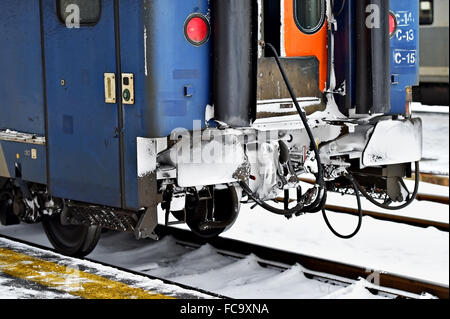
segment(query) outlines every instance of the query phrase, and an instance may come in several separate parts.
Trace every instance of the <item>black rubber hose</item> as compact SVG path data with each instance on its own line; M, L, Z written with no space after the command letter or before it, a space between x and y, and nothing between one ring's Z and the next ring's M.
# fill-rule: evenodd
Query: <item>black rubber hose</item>
M325 184L323 174L323 169L322 164L320 158L320 154L316 144L315 139L307 121L306 116L301 109L286 73L281 63L277 52L275 48L269 43L264 44L270 48L273 54L282 76L288 89L290 95L293 101L297 111L303 123L306 130L312 146L316 159L318 170L316 177L319 187L319 192L317 197L315 201L310 205L303 208L303 212L319 212L324 205L325 204L320 195L322 191L326 193Z
M304 212L318 212L325 204L322 197L320 196L322 191L326 193L322 164L320 158L320 154L318 149L312 132L307 121L306 115L303 112L299 105L296 97L289 80L279 58L278 53L271 43L265 43L265 46L269 48L273 53L275 59L287 88L299 115L304 125L311 143L315 156L318 168L318 172L315 179L318 181L319 189L318 194L315 200L312 204L305 207L302 203L298 203L297 206L291 209L278 209L267 204L257 196L257 194L253 193L249 186L244 182L240 182L240 184L243 189L248 195L251 198L259 205L272 213L280 215L292 215Z
M361 203L360 195L359 193L357 184L353 177L346 176L347 179L352 182L353 187L355 191L355 193L357 200L359 216L358 217L358 224L354 232L349 235L343 235L337 232L332 226L326 214L326 213L325 209L322 209L322 214L325 222L328 227L333 234L338 237L342 239L350 239L357 235L358 234L360 230L362 225L363 213Z
M294 208L288 209L279 209L272 206L266 203L262 200L255 194L254 194L250 188L245 182L241 182L240 184L242 188L248 195L256 203L263 208L275 214L285 216L294 215L303 211L304 206L302 203L298 203Z
M314 136L307 121L306 115L303 112L298 102L289 80L279 59L278 53L274 47L269 43L265 43L265 46L269 47L272 51L277 64L279 68L281 74L288 89L290 95L307 132L309 138L315 155L318 168L318 172L316 177L319 185L322 188L324 188L325 182L324 181L322 164L320 158L320 154L316 144Z
M415 185L413 193L411 197L403 204L399 206L390 206L383 203L378 202L370 196L362 186L355 180L355 183L358 189L363 195L363 196L373 204L383 209L390 210L399 210L404 208L410 205L416 198L419 190L420 180L420 165L418 160L416 163L415 161Z

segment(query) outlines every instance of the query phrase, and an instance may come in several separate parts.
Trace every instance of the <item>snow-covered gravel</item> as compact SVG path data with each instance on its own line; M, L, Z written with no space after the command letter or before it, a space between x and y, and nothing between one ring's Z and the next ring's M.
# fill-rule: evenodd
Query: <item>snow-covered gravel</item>
M371 287L370 283L362 279L348 286L340 284L324 282L306 278L301 265L296 265L284 271L278 268L261 267L256 256L250 255L243 259L238 259L222 255L211 246L206 245L194 250L180 245L171 237L165 237L160 242L146 241L136 241L131 234L108 232L102 238L99 245L90 258L162 278L187 285L200 288L234 298L251 299L279 299L324 298L328 299L347 298L378 299L387 297L374 295L364 287ZM6 233L23 238L34 237L40 243L49 246L48 242L42 234L39 225L10 227L7 232L0 228L2 233ZM9 287L7 280L1 279L0 284L0 298L4 295L12 294L9 298L27 298L37 293L29 289ZM65 298L70 296L49 292L41 298ZM112 268L99 266L101 270L107 269L109 273L114 272ZM145 286L134 279L134 286ZM92 269L93 264L88 262Z

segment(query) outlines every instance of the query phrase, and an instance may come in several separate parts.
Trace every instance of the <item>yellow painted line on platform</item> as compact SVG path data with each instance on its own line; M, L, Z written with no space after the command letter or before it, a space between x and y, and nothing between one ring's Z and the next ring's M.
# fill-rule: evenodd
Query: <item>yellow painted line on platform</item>
M84 272L74 268L69 267L19 253L9 249L0 248L0 271L10 276L34 282L43 286L59 290L86 299L175 299L175 298L161 294L149 292L143 289L130 286L124 283L108 279L104 277Z

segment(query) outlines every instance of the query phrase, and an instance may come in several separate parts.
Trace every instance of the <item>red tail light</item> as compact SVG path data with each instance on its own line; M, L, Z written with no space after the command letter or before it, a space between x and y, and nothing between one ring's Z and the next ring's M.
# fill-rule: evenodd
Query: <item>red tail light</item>
M186 39L194 46L200 46L208 41L210 34L210 26L209 22L206 17L200 14L193 14L188 17L185 23L184 30Z
M391 39L394 35L397 29L398 25L397 19L394 13L392 12L390 12L389 19L389 34Z

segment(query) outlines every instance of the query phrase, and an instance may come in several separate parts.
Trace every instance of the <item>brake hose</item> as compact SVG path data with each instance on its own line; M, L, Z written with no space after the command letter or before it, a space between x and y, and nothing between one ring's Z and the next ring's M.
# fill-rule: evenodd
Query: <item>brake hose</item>
M375 205L381 208L389 210L399 210L404 208L410 205L415 199L418 193L419 186L420 182L420 170L419 163L418 160L415 164L415 185L413 193L411 197L403 204L399 206L394 207L384 204L378 202L373 199L367 192L356 180L352 175L345 177L350 181L351 181L357 198L359 217L358 225L355 231L351 234L346 236L338 233L332 226L328 219L324 208L322 210L323 217L328 227L333 234L342 239L349 239L354 237L359 231L362 225L363 212L362 211L360 196L359 191L363 194L365 198Z
M354 237L360 231L362 224L363 214L360 196L358 189L357 183L354 178L350 175L351 176L345 176L352 184L354 189L357 200L358 208L358 224L354 232L349 235L343 235L339 233L334 229L329 220L326 213L325 209L322 209L322 214L325 222L328 227L333 234L338 237L342 239L350 239Z
M354 189L357 200L358 205L358 209L359 215L358 224L355 230L352 234L348 235L343 235L337 232L332 226L327 217L325 209L322 209L322 213L326 224L332 233L336 236L342 239L351 239L361 230L363 214L362 210L360 196L359 191L363 194L365 198L375 205L384 209L393 210L399 210L408 206L413 202L417 195L420 182L419 162L417 161L415 164L415 185L413 193L411 197L402 205L394 207L384 204L376 202L354 178L352 175L345 177L350 181L351 181Z
M240 184L243 189L248 195L252 199L260 206L273 213L280 215L291 215L303 212L316 212L321 210L325 204L323 200L326 192L322 164L320 158L320 154L310 127L307 121L306 115L303 112L298 102L289 80L279 58L277 50L269 43L264 43L263 46L269 47L273 53L274 57L287 88L299 115L303 123L311 143L314 152L318 170L316 180L318 181L319 189L316 199L312 204L305 207L300 201L295 208L289 209L278 209L266 204L263 200L259 199L259 196L253 192L245 182L241 181ZM321 194L322 192L325 192L322 197Z
M419 161L415 162L415 184L413 193L411 197L403 204L399 206L392 207L383 203L379 203L368 194L366 190L355 180L355 183L358 189L363 195L365 198L378 207L388 210L399 210L404 208L408 206L414 201L417 196L419 188L420 180L420 168Z

